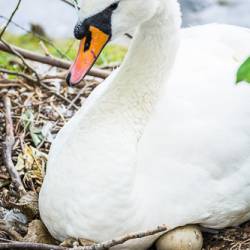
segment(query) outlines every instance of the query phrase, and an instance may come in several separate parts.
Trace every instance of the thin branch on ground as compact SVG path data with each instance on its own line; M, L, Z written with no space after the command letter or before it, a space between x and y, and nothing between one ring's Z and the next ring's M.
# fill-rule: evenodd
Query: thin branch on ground
M79 109L79 107L73 103L72 105L72 101L68 99L62 95L58 93L45 84L41 81L37 82L33 79L27 75L23 73L12 71L11 71L4 69L0 68L0 72L5 73L11 75L15 75L21 77L34 84L34 83L38 83L41 86L49 91L49 92L58 97L64 101L68 104L69 104L77 110ZM1 84L0 86L1 88ZM26 86L27 88L27 85Z
M34 89L34 88L27 84L25 82L18 79L13 80L5 79L0 79L0 88L3 87L8 87L6 88L13 87L20 87L18 88L24 87L30 91L33 91Z
M7 47L8 47L11 52L15 55L20 58L23 64L30 70L34 73L37 80L39 83L40 79L38 73L27 63L21 54L17 51L9 44L4 40L3 41L3 36L8 26L11 22L19 7L21 3L21 0L18 0L18 2L15 8L6 24L0 34L0 41Z
M167 226L163 225L156 228L156 229L144 232L135 233L129 234L125 236L112 240L108 241L104 243L94 245L89 248L86 248L86 250L105 250L115 246L121 245L127 242L127 241L144 238L151 236L153 236L157 234L166 232L168 230ZM85 250L84 248L83 250Z
M6 30L11 22L19 7L21 3L21 0L18 0L18 2L14 10L11 15L6 24L2 30L0 34L0 38L1 40Z
M144 232L134 233L115 239L103 243L97 244L95 244L91 246L87 246L75 248L73 249L80 250L106 250L111 248L112 247L116 246L121 245L131 240L140 239L166 232L169 229L165 225L161 226L160 226L153 230ZM35 250L33 249L40 250L70 250L70 248L66 248L61 246L57 246L44 244L29 243L19 242L9 241L11 242L2 241L5 243L1 243L2 240L0 238L0 250L4 249L5 250L9 249L18 250L24 250L22 249L29 250Z
M28 75L20 72L12 71L6 69L0 68L0 73L4 73L9 75L13 75L21 77L27 80L28 81L32 82L32 83L36 82L35 80Z
M70 110L75 104L81 96L84 92L85 94L85 92L88 87L88 86L85 82L85 86L80 90L76 96L71 102L67 108L67 110Z
M71 101L62 95L54 91L48 86L45 84L41 82L40 85L44 88L46 89L53 94L58 97L65 101L66 103L71 104L72 101ZM79 110L79 107L77 105L73 104L72 107L73 107L77 110Z
M50 53L48 49L42 40L41 42L40 40L39 44L44 53L44 55L49 57L53 57Z
M69 69L71 65L71 62L64 60L56 58L51 58L37 53L31 52L27 50L19 48L15 46L11 45L12 48L21 55L23 56L23 58L38 62L52 66L53 66L64 69ZM110 71L98 69L99 68L93 68L89 71L88 75L99 78L104 79L105 79L110 75ZM0 42L0 50L11 54L14 54L12 50L7 46L4 43Z
M1 174L0 175L0 179L5 180L9 180L9 177L5 175Z
M21 241L23 240L23 237L12 228L12 226L8 225L5 221L1 220L0 220L0 231L4 232L10 237L11 237L12 240Z
M37 82L41 81L40 80L40 78L37 72L28 64L23 56L16 50L15 50L14 46L11 45L2 39L0 39L3 44L10 50L12 54L18 57L27 68L33 72L36 78Z
M15 188L16 188L20 195L24 194L26 192L21 180L21 179L16 169L12 160L12 151L15 141L14 133L13 124L11 113L11 109L12 107L10 98L8 96L4 96L3 98L3 102L5 110L6 122L6 138L4 142L2 144L3 156L4 164L10 175L13 184Z
M34 243L18 242L12 242L14 241L6 242L6 241L3 243L0 242L0 249L9 250L70 250L69 248L65 248L63 247L50 245L38 243Z
M21 3L21 0L18 0L18 2L15 8L6 24L0 34L0 38L1 42L11 50L13 54L14 54L21 59L21 60L26 67L32 71L36 76L38 81L39 79L39 77L35 70L26 62L22 56L23 55L21 55L5 41L2 38L8 26L11 22L19 7Z

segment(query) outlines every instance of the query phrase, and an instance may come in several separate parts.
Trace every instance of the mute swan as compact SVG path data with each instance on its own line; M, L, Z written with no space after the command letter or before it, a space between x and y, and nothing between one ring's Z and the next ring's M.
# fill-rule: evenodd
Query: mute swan
M171 229L190 224L198 224L212 228L221 228L237 225L250 219L250 87L247 83L235 84L235 77L238 67L250 53L250 33L248 29L232 26L212 24L180 30L181 16L177 0L83 0L81 8L81 22L75 27L75 37L82 40L77 60L72 67L68 79L71 85L77 84L85 75L103 48L110 40L118 37L132 28L138 27L133 41L123 65L94 91L84 106L60 132L53 144L50 152L47 173L41 191L39 200L41 217L52 235L61 241L68 237L83 238L100 242L131 232L151 229L159 225L166 224ZM152 237L125 245L126 249L146 249L156 239Z

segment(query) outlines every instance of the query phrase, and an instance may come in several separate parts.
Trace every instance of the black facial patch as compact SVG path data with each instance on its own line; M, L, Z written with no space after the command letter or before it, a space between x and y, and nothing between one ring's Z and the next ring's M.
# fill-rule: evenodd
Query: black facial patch
M118 8L119 2L115 2L101 12L84 20L83 22L80 22L75 26L74 33L75 38L80 40L84 38L84 36L87 36L87 34L89 31L89 26L93 26L97 28L102 31L108 35L112 36L111 20L113 11Z

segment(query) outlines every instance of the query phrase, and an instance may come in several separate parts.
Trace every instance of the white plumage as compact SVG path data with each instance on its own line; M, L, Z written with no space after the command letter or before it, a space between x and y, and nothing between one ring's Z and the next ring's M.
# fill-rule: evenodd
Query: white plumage
M141 9L139 25L127 57L121 68L94 91L84 106L60 132L51 149L46 177L40 195L40 210L42 219L54 237L62 241L68 237L85 238L97 241L104 241L131 232L154 228L158 225L165 224L171 229L183 225L195 223L214 228L221 228L240 224L250 218L250 86L246 83L235 84L236 72L240 65L250 54L250 30L239 27L213 24L180 30L180 16L177 0L147 0L147 6ZM114 34L120 34L127 7L131 15L136 15L141 0L122 0L112 20ZM131 241L125 248L144 249L154 241L155 237L139 241L140 247ZM129 15L124 26L129 28ZM94 5L92 12L96 12ZM97 1L91 0L97 5Z

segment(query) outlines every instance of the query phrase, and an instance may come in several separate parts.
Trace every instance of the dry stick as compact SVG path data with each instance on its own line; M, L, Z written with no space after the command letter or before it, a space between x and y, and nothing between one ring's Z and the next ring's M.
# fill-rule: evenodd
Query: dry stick
M67 107L67 111L71 109L72 107L73 106L74 106L77 101L81 96L83 93L84 95L84 93L88 87L88 84L85 83L85 86L80 90L76 96L71 102L69 106Z
M8 88L12 88L15 87L20 88L25 87L27 86L22 86L22 84L16 83L1 83L0 81L0 88L6 88L4 89Z
M9 177L4 175L0 174L0 179L5 180L9 180Z
M3 87L8 87L6 88L10 87L8 88L13 87L17 87L21 88L25 87L27 89L31 91L34 91L34 88L24 82L20 80L12 80L2 79L4 80L0 80L0 88Z
M1 79L0 80L0 88L3 87L24 87L31 91L33 91L34 90L32 86L31 88L31 86L27 84L22 81L18 80L17 80Z
M133 234L129 234L120 238L119 238L105 242L100 244L96 244L96 245L81 249L82 250L106 250L112 247L119 245L121 245L130 240L139 239L155 235L157 234L166 232L168 229L168 227L164 225L160 226L159 226L155 229L150 231L134 233Z
M33 83L35 82L34 79L27 75L23 73L12 71L1 68L0 67L0 72L3 73L10 75L13 75L21 77Z
M56 96L60 98L69 104L71 104L71 101L62 95L54 91L49 87L45 84L41 82L40 81L40 85L44 88L48 90L50 92ZM72 106L77 110L79 110L80 107L76 106L78 105L73 104Z
M71 64L71 62L64 60L56 58L51 58L37 53L31 52L27 50L22 49L12 45L11 47L17 52L21 55L23 56L23 58L38 62L49 65L64 69L69 69ZM110 74L110 72L108 71L103 70L95 68L93 68L89 71L88 75L96 77L103 79L107 78ZM11 54L14 54L11 49L10 49L4 44L0 42L0 50Z
M13 54L20 58L24 65L33 72L34 72L35 75L37 79L37 81L40 81L39 77L37 73L24 59L19 53L6 42L2 38L8 26L11 22L19 7L21 2L21 0L18 0L18 2L15 8L7 22L0 34L0 41L11 50Z
M12 75L14 75L22 77L27 80L33 83L36 83L36 81L27 75L23 73L12 71L7 70L3 69L0 68L0 72ZM41 81L40 80L39 85L46 89L53 94L69 104L72 104L72 101L68 99L62 95L54 91L49 87ZM73 104L71 107L73 106L77 111L80 108L77 105ZM29 89L31 89L25 84L21 84L24 86ZM0 87L4 85L1 85L1 80L0 82ZM8 86L7 84L6 86Z
M2 143L3 157L4 163L9 173L12 180L12 182L14 186L18 191L21 195L25 193L25 190L20 177L13 163L12 158L12 151L15 141L14 134L13 123L11 115L11 107L12 109L10 98L7 96L3 96L3 101L5 109L6 123L6 137L5 142Z
M74 248L76 250L106 250L112 247L124 244L125 243L130 240L145 238L147 237L166 232L168 229L165 225L157 227L155 230L153 230L145 232L141 232L127 235L119 238L102 243L89 246ZM29 243L17 242L10 241L10 242L0 243L0 250L4 249L5 250L9 249L18 250L24 250L22 249L29 250L70 250L70 248L66 248L61 246L56 246L44 244Z
M37 79L37 81L40 81L39 77L37 73L24 59L14 48L2 39L3 36L8 26L11 22L19 7L21 3L21 0L18 0L18 2L15 8L7 22L0 34L0 41L11 50L13 54L20 58L24 65L34 73Z
M0 220L0 233L1 231L4 232L14 240L18 241L22 241L23 239L23 238L20 234L15 231L11 225L9 225L4 221Z
M69 250L69 248L65 248L58 246L48 245L44 244L30 243L20 242L16 242L10 241L12 242L7 242L1 243L0 241L0 249L9 250Z
M18 0L18 2L15 9L14 10L11 15L6 24L2 30L0 34L0 39L2 39L2 35L3 36L5 32L8 27L8 26L11 22L20 5L21 1L22 0Z
M50 53L49 52L48 48L46 46L43 41L40 41L39 44L41 48L44 52L45 56L52 57Z
M25 66L35 74L36 80L38 83L40 80L40 78L37 72L27 63L22 55L16 50L15 49L12 45L8 44L7 42L2 39L0 39L3 44L11 51L11 53L19 58Z
M67 53L62 52L51 40L41 35L36 32L25 28L17 23L13 21L11 21L11 24L20 29L28 34L32 34L34 36L38 38L42 41L43 41L47 44L48 44L55 49L57 53L58 53L60 57L64 58L68 58L69 59L69 57L67 55ZM0 19L1 18L5 20L9 20L9 19L2 15L0 15Z

